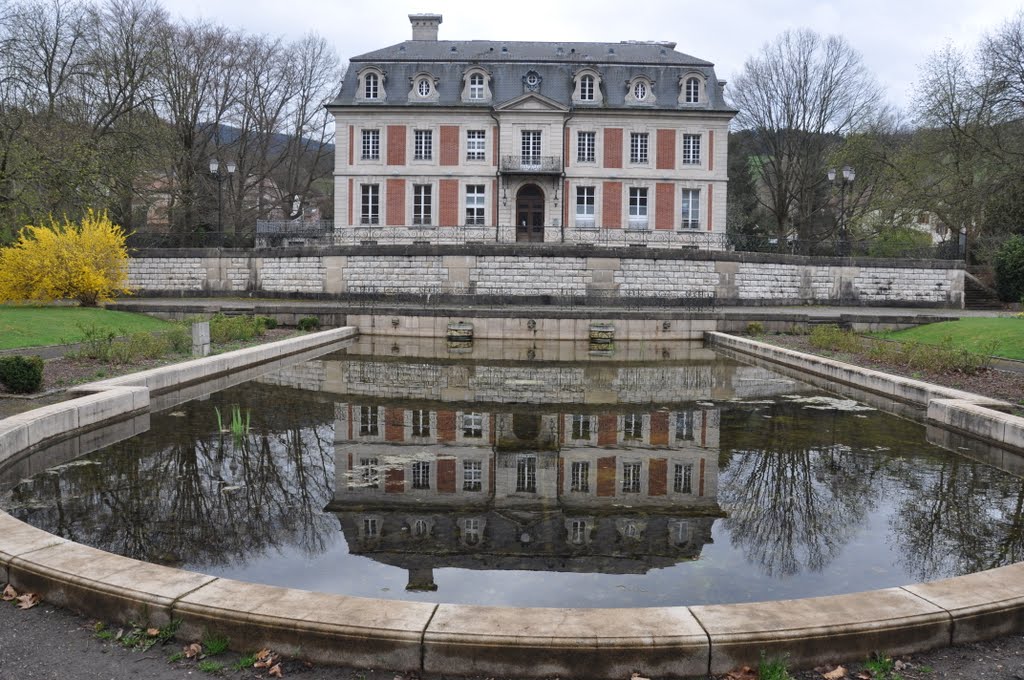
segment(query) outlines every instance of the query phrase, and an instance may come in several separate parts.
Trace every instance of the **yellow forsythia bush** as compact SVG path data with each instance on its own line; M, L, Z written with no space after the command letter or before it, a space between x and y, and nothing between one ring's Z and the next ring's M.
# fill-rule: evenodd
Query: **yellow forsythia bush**
M64 299L76 299L84 306L95 306L98 302L110 300L118 294L131 294L128 285L128 256L125 242L126 236L121 227L112 223L106 212L96 212L90 209L80 223L73 223L65 218L63 224L51 219L50 226L27 226L22 229L16 243L0 251L0 301L32 301L45 302Z

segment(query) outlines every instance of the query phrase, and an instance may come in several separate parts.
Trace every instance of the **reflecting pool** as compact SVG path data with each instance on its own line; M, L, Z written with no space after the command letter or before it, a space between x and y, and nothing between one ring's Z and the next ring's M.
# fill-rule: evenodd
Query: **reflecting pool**
M926 442L923 426L690 344L618 346L612 356L588 353L586 344L475 344L469 351L434 342L396 344L366 337L344 350L151 414L146 432L81 457L65 459L30 477L17 466L1 473L0 506L26 522L73 540L127 556L255 582L373 597L497 605L615 607L739 602L843 593L956 575L1016 562L1024 552L1024 486L1018 477Z

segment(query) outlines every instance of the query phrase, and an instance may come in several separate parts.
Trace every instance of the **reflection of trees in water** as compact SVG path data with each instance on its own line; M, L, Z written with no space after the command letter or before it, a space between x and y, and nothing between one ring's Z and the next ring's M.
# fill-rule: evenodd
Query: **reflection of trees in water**
M729 513L725 523L734 545L742 550L749 561L760 566L767 576L789 576L805 571L820 571L832 561L860 527L876 493L871 484L872 472L868 457L855 455L845 446L836 445L818 449L766 450L735 451L728 472L720 483L719 500Z
M88 458L96 464L74 463L24 482L12 492L14 516L67 538L123 555L156 562L220 565L291 545L310 555L324 551L326 538L336 533L336 519L321 511L333 494L333 407L326 403L288 404L299 416L292 427L279 425L255 410L252 430L242 438L216 433L214 405L253 402L253 395L234 391L205 402L191 403L183 407L184 417L155 417L153 431Z
M913 494L900 504L890 524L902 566L918 580L927 580L964 574L1005 565L1024 559L1024 482L977 462L951 455L936 466L923 470L908 464L905 474Z

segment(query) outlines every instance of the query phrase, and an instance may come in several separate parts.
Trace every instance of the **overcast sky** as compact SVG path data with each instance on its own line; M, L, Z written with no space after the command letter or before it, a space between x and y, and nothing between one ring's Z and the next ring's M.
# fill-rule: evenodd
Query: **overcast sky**
M469 39L567 41L664 40L678 42L677 50L715 63L718 77L731 81L742 68L745 59L786 28L808 27L821 33L841 33L861 54L887 90L890 102L903 106L925 58L949 40L962 47L973 47L984 32L991 31L1024 8L1022 0L858 0L819 2L790 2L783 0L571 0L475 0L419 0L415 3L370 0L162 0L172 15L187 18L203 18L251 32L296 37L313 30L332 41L342 59L409 39L411 32L408 13L431 12L443 14L440 39Z

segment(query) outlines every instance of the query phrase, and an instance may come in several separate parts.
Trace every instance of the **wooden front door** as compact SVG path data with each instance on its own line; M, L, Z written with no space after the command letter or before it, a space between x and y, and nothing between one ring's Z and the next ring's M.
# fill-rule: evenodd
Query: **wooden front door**
M516 199L516 238L517 242L523 241L540 242L544 241L544 195L541 189L533 184L528 184L518 191Z

